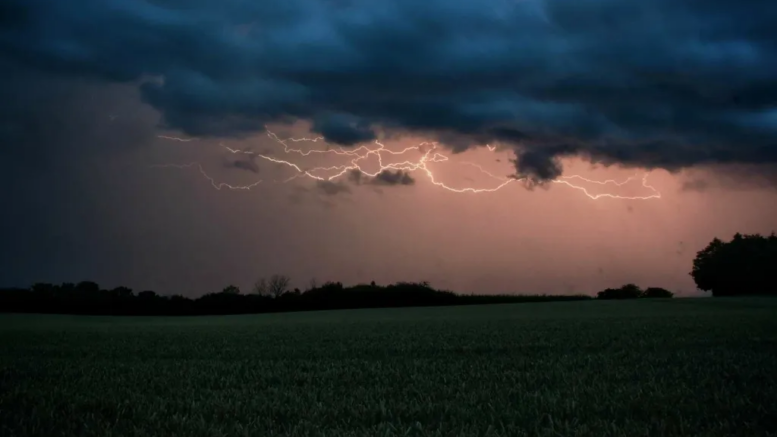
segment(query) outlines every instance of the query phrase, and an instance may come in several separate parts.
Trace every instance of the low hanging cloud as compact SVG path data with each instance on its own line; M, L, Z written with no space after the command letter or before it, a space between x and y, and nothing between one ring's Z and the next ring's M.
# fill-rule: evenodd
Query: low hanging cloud
M349 181L356 185L396 186L401 185L407 186L415 184L415 180L407 171L401 170L396 170L384 169L374 176L370 176L357 169L349 171L347 176Z
M339 0L71 0L63 3L44 0L5 0L0 6L0 56L51 74L95 81L138 83L144 100L162 113L164 125L192 135L235 137L263 131L265 123L308 120L327 140L348 146L376 138L381 131L423 134L440 140L455 152L488 142L515 149L516 174L540 182L557 177L563 171L558 158L577 156L601 163L675 170L704 164L777 164L777 3L764 0L520 0L425 0L365 1Z
M732 164L727 166L715 165L708 166L701 171L694 169L689 169L680 174L680 192L703 192L721 189L729 191L747 191L763 189L777 189L777 166L761 166L754 164Z
M224 161L224 168L231 168L250 172L255 174L259 174L260 170L258 163L256 162L257 158L257 155L252 154L250 155L246 155L237 159L230 160Z
M311 129L313 132L321 134L327 141L346 146L350 146L361 143L373 140L377 138L376 134L369 126L365 120L361 120L354 116L339 114L326 114L316 118Z
M415 184L415 179L411 177L408 172L401 170L391 171L393 170L383 170L374 177L372 178L370 182L375 185L393 186L400 185L406 186Z
M315 185L318 191L328 196L335 196L335 195L351 193L350 187L347 186L344 182L340 181L318 180Z

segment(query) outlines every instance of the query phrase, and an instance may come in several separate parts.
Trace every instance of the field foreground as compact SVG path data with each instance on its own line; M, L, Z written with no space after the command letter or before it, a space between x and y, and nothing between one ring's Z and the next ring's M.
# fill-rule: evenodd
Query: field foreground
M596 301L434 308L415 308L179 318L0 315L0 435L5 436L355 436L777 436L777 299L651 299L638 301Z

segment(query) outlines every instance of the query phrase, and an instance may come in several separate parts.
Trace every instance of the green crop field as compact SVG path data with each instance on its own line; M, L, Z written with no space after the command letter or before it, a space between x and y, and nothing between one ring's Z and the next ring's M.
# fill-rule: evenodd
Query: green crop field
M185 318L132 318L37 315L0 315L0 435L5 436L401 436L777 436L777 299L645 299L638 301L597 301L456 307L365 310Z

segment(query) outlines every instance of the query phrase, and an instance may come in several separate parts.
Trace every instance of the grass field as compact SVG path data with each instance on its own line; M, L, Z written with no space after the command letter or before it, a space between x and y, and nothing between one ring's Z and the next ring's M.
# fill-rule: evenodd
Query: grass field
M650 299L638 301L597 301L434 308L387 309L186 318L129 318L23 315L0 315L0 436L360 436L762 436L777 435L777 299Z

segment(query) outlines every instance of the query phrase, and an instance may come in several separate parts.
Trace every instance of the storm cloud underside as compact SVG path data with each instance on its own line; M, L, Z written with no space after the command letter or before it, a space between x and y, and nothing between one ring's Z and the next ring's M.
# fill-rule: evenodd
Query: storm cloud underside
M304 119L329 141L349 146L374 139L382 132L407 132L439 139L456 152L489 142L516 150L516 174L541 181L557 177L562 171L558 158L575 155L600 163L672 170L702 164L777 163L777 55L777 3L761 0L734 2L719 0L528 0L430 1L220 0L72 0L64 3L41 0L7 0L0 5L0 52L8 59L51 74L100 82L138 83L144 101L161 112L164 126L198 136L238 137L262 131L266 123ZM21 129L10 121L1 129L5 141Z

